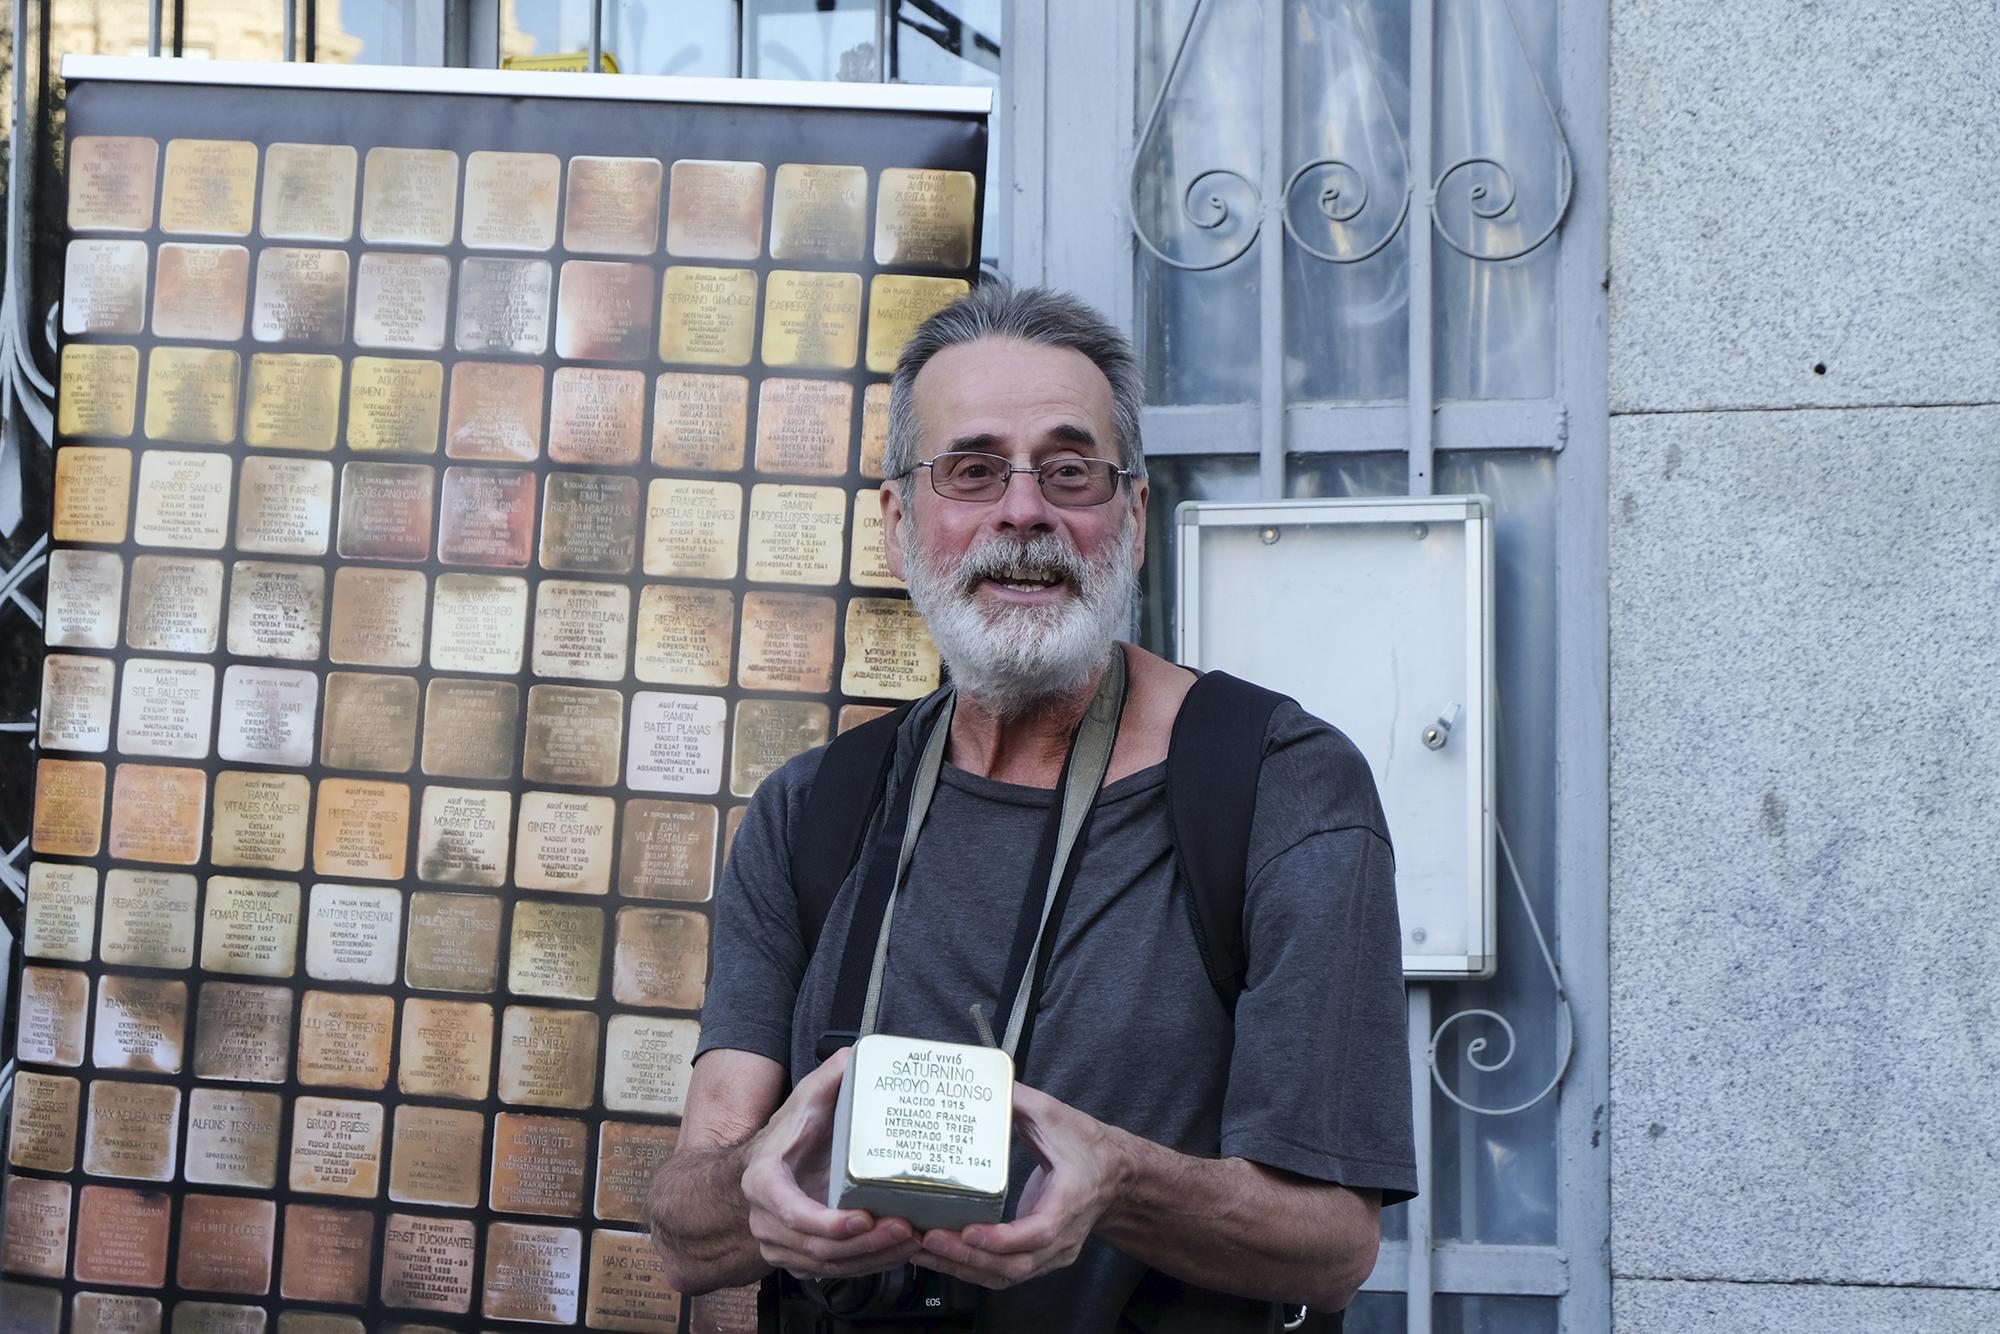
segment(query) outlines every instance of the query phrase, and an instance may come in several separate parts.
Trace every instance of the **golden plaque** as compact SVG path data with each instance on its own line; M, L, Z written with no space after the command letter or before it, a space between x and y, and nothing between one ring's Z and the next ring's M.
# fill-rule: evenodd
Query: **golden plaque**
M343 778L327 778L320 782L316 805L313 867L318 874L368 879L397 880L404 876L409 815L409 788L403 783Z
M863 396L862 431L859 470L863 476L879 480L884 477L884 461L887 439L892 387L884 382L866 386Z
M87 963L92 956L92 943L95 938L99 877L96 868L58 863L34 862L29 868L23 947L25 957Z
M861 282L858 274L811 272L781 269L770 272L766 289L761 359L766 366L845 370L853 366L856 359L861 313Z
M299 1095L294 1104L288 1185L292 1191L371 1199L378 1194L385 1113L380 1103L314 1095Z
M501 1101L516 1105L582 1109L591 1106L595 1084L599 1030L599 1016L587 1010L508 1006L503 1013L498 1089Z
M183 1172L190 1183L237 1186L270 1190L276 1187L276 1165L284 1102L279 1094L230 1089L198 1087L189 1092L187 1145Z
M68 1182L16 1177L9 1180L4 1216L0 1216L0 1269L15 1275L62 1279L70 1240L71 1187ZM44 1308L50 1318L44 1328L53 1330L61 1329L61 1294L56 1292L53 1308ZM27 1295L38 1291L27 1285L9 1284L6 1289L11 1303L22 1300L15 1293ZM78 1272L95 1272L88 1252L80 1260ZM161 1213L171 1208L169 1196L158 1193ZM92 1193L113 1188L86 1186L83 1191L94 1200ZM101 1227L96 1214L78 1223ZM159 1256L164 1269L164 1234Z
M381 1297L391 1307L463 1313L470 1309L473 1286L477 1227L472 1220L390 1213L383 1233ZM407 1334L427 1328L411 1324L392 1327L400 1334ZM319 1334L315 1331L293 1331L281 1328L278 1334Z
M312 888L307 925L305 960L307 974L315 979L389 986L395 982L397 951L401 935L402 892L394 887L318 884Z
M425 578L420 572L339 566L334 573L328 655L333 664L387 667L415 667L422 660Z
M625 585L549 578L537 586L531 668L539 678L570 678L615 682L625 677L630 621L631 593Z
M554 245L561 176L561 159L549 153L474 151L466 158L463 243L470 248L536 251L548 250Z
M785 163L776 169L772 207L771 254L775 260L802 259L848 262L860 260L864 253L868 199L867 171L861 166Z
M56 451L51 536L56 541L89 542L113 544L125 541L130 507L132 451L120 448L69 446Z
M600 961L604 931L604 910L593 906L522 900L514 906L509 953L508 986L514 994L584 1001L594 1000L600 989Z
M824 743L829 737L830 713L826 705L815 702L787 700L745 699L737 701L731 749L730 789L733 795L747 798L767 776L797 754Z
M720 788L725 702L716 696L640 691L634 695L630 750L625 777L626 787L641 791L711 794Z
M848 511L848 494L841 488L760 483L751 488L746 575L753 581L830 586L840 583L843 566L843 537Z
M293 976L300 916L300 890L296 882L212 875L205 888L201 966L209 971L278 979Z
M879 488L855 492L853 539L848 582L862 588L904 588L905 584L892 573L887 564L884 519Z
M233 572L228 623L228 651L233 655L311 660L318 658L322 648L321 626L325 609L325 571L319 566L257 561L237 561Z
M550 416L548 455L556 462L613 465L631 464L639 460L646 385L644 372L565 366L554 371Z
M443 401L443 367L441 362L356 356L353 360L348 399L346 445L355 452L427 455L436 452Z
M831 689L835 639L839 614L834 599L815 595L772 591L751 591L744 595L738 684L747 689L822 694Z
M618 782L623 720L623 696L615 690L553 685L535 685L530 688L523 774L530 782L582 786L608 787Z
M510 675L520 672L523 660L529 596L527 582L520 577L455 573L439 574L436 588L430 666L438 671L466 671Z
M285 1212L279 1291L284 1299L361 1306L368 1301L374 1244L375 1216L370 1210L287 1204Z
M160 229L167 233L202 233L245 236L250 232L255 205L258 152L255 143L231 140L173 139L167 143L160 215Z
M118 345L72 343L62 348L57 418L58 434L66 438L81 437L128 438L135 428L139 365L138 348Z
M195 963L197 883L192 874L115 866L105 873L103 936L99 943L99 957L105 964L185 970Z
M530 470L449 466L445 468L437 556L442 563L504 568L525 568L533 557L536 501L536 477Z
M847 470L853 403L853 386L843 381L776 378L767 378L760 384L755 465L758 472L815 476L840 476Z
M476 1111L405 1104L398 1106L394 1115L391 1163L386 1192L392 1201L461 1208L478 1207L485 1117Z
M480 1310L489 1318L567 1325L577 1322L582 1281L583 1242L578 1229L495 1222L488 1225Z
M225 455L158 450L145 450L140 461L137 500L133 521L133 540L142 545L217 550L226 545L232 484L232 460Z
M541 450L544 397L544 371L539 365L459 360L452 368L449 414L445 434L445 453L450 458L501 461L529 461L537 457Z
M728 685L734 624L733 596L728 590L650 584L641 590L634 672L638 680L655 684L721 687Z
M294 993L289 987L212 981L201 984L195 1028L194 1070L198 1077L270 1084L283 1084L289 1077Z
M151 228L159 151L158 141L146 136L101 136L77 135L69 143L67 164L69 182L67 219L71 231L98 230L141 232Z
M90 1085L82 1154L83 1170L90 1175L134 1180L173 1181L178 1165L177 1143L181 1108L180 1090L171 1086L99 1078Z
M647 1233L595 1229L591 1241L591 1261L585 1319L591 1327L641 1331L645 1334L676 1334L680 1327L682 1295L670 1285L664 1259Z
M419 818L417 875L426 882L495 888L505 882L511 833L511 796L505 791L431 786L424 789Z
M37 1171L65 1174L73 1170L76 1155L81 1085L76 1078L21 1070L15 1077L14 1103L8 1153L9 1165Z
M169 1244L172 1231L173 1197L165 1191L87 1185L78 1190L77 1227L77 1255L72 1274L79 1281L95 1284L158 1288L165 1282ZM12 1205L11 1192L18 1192L23 1182L10 1184L10 1210ZM9 1237L19 1231L10 1220ZM66 1212L68 1186L63 1187Z
M276 1203L271 1200L190 1193L184 1196L178 1229L177 1285L185 1289L263 1297L270 1290L275 1236ZM176 1326L195 1324L188 1309L212 1306L222 1317L206 1328L234 1331L248 1312L262 1313L261 1308L185 1302L175 1305Z
M336 553L347 559L422 560L429 555L436 473L427 465L372 462L351 462L343 465Z
M717 827L716 809L708 804L635 798L627 802L620 858L619 892L628 897L698 902L707 900L712 893Z
M647 157L613 157L581 156L570 158L563 244L571 252L649 255L657 249L663 166L659 160Z
M628 907L617 910L612 999L622 1005L698 1010L703 1003L707 974L709 919L700 913L671 909Z
M485 895L418 890L410 895L408 939L404 965L404 983L412 988L479 993L489 992L497 985L502 916L501 900Z
M147 376L145 432L149 439L204 444L227 444L235 441L240 368L238 354L224 350L169 347L156 347L151 354Z
M766 168L759 162L683 159L672 164L667 234L667 253L680 257L743 260L757 260L762 248Z
M304 775L224 770L217 775L214 787L210 859L215 865L292 872L302 870L306 851L305 823L310 797L310 782Z
M472 256L459 262L455 348L461 353L539 355L547 349L552 270L548 261Z
M649 482L643 569L649 575L722 579L735 578L742 507L742 487L738 483L659 478Z
M41 749L102 754L109 746L116 670L112 660L81 655L51 654L44 658L38 740Z
M361 346L396 350L437 351L444 347L452 262L445 257L401 253L367 252L361 256L356 286L353 342Z
M417 727L418 687L415 678L402 675L332 671L327 673L320 762L329 768L396 774L407 772L414 757Z
M330 542L334 477L331 462L255 456L243 459L240 475L236 522L236 548L244 552L308 556L324 555Z
M344 144L305 144L277 142L266 147L259 232L266 238L340 243L349 240L353 234L355 188L358 164L356 149Z
M589 894L608 893L613 844L612 829L616 803L611 797L532 791L522 794L515 855L514 883L518 888Z
M972 265L977 181L972 173L934 169L886 168L880 173L874 237L874 255L877 265L962 270Z
M421 765L425 775L503 781L514 775L520 714L519 686L512 682L440 678L432 678L425 686L425 720Z
M42 758L38 760L31 843L34 851L60 856L95 857L100 849L106 780L105 764L95 761L77 761Z
M337 431L343 365L340 358L332 355L255 353L251 356L248 403L245 411L244 440L253 447L324 452L333 449ZM149 397L149 435L152 404Z
M603 1104L607 1110L676 1117L682 1116L692 1060L699 1040L699 1024L696 1020L620 1014L611 1017L607 1025Z
M350 265L349 254L343 250L268 247L259 254L255 299L251 323L253 337L260 342L298 342L321 345L340 344L345 336ZM365 256L364 273L371 259L417 259L403 256ZM378 297L385 281L378 273Z
M148 257L146 242L82 238L71 241L66 252L61 321L65 335L137 335L145 327Z
M670 372L660 375L656 383L651 459L656 467L673 470L733 472L743 465L748 411L748 378L740 375Z
M86 1027L89 1019L89 975L80 971L27 966L22 969L16 1016L16 1058L21 1061L76 1068L83 1063Z
M374 147L366 155L361 214L361 238L369 243L448 244L454 240L458 191L458 155L451 150L390 147Z
M380 1091L387 1085L394 1032L395 1001L391 996L307 990L301 1001L297 1065L300 1084Z
M634 1222L646 1221L645 1200L654 1174L677 1146L679 1127L671 1125L606 1120L600 1124L593 1212L600 1219Z
M116 859L192 866L199 860L206 812L206 778L201 769L130 764L119 764L113 781L108 843L109 854Z
M503 1212L576 1217L582 1212L590 1128L585 1123L570 1118L503 1112L495 1117L489 1208Z
M893 374L902 348L923 321L972 290L964 279L877 274L870 280L869 319L866 365L871 372Z
M653 269L649 265L591 260L570 260L563 263L556 330L556 354L565 358L630 362L646 360L652 344Z
M49 553L45 608L44 641L49 647L116 648L123 582L123 560L117 553L60 549Z
M757 312L756 307L758 280L755 270L690 266L668 266L663 279L659 355L666 363L744 366L751 361Z
M495 1012L490 1004L412 997L404 1002L397 1086L403 1094L482 1102L489 1095Z
M539 562L545 570L608 574L628 574L636 558L639 517L639 479L605 473L549 473L545 485Z
M841 693L856 697L907 700L920 698L939 687L942 661L926 624L909 600L898 598L855 598L847 604L844 641L846 646L841 675Z
M232 342L243 337L249 290L249 251L241 245L164 242L158 247L154 285L153 331L156 337Z
M187 983L177 979L114 975L100 977L93 1025L92 1062L98 1069L168 1074L178 1073L182 1067L188 1007Z

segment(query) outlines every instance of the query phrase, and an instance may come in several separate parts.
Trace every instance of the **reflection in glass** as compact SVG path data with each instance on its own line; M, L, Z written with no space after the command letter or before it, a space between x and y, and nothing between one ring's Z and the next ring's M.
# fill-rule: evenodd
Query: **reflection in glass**
M1005 0L932 0L922 5L890 0L889 75L892 82L986 87L995 91L994 113L989 122L988 160L981 235L984 258L993 263L999 247L998 202L1009 194L1000 175L1007 124L998 97L1004 41Z
M639 74L730 77L736 73L736 6L733 0L604 0L602 46L622 73ZM501 0L501 56L587 53L590 46L591 0Z
M876 3L867 0L744 0L743 17L745 28L743 75L750 77L824 81L879 82Z
M1433 1298L1434 1334L1556 1334L1559 1327L1557 1299L1544 1297L1438 1294Z
M1361 1292L1346 1310L1343 1328L1344 1334L1404 1334L1407 1329L1407 1300L1405 1294L1398 1292Z

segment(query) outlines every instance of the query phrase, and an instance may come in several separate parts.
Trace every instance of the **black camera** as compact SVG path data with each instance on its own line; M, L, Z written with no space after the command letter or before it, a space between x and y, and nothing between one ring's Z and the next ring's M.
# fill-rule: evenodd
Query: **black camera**
M951 1276L907 1264L878 1274L849 1278L800 1280L783 1271L776 1276L774 1307L767 1318L760 1318L760 1328L791 1334L829 1334L848 1329L922 1322L925 1329L975 1329L984 1291Z

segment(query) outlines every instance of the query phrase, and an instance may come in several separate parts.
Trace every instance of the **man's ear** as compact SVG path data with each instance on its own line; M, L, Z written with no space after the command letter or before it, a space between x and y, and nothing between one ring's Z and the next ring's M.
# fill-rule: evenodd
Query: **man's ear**
M1145 558L1149 492L1149 482L1140 482L1133 492L1133 503L1136 508L1133 541L1133 558L1135 571L1143 568Z
M890 571L897 579L907 582L904 554L901 543L902 520L904 515L900 482L885 480L878 489L884 528L885 563Z

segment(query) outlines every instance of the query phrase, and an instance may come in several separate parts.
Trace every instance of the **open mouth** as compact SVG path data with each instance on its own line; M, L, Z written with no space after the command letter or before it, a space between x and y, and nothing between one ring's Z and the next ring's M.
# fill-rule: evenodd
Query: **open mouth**
M1042 569L1025 567L1009 567L983 575L982 581L1011 591L1023 593L1034 593L1067 586L1068 581L1063 575Z

